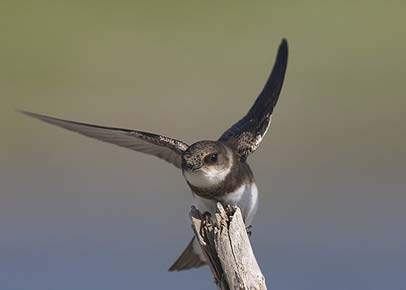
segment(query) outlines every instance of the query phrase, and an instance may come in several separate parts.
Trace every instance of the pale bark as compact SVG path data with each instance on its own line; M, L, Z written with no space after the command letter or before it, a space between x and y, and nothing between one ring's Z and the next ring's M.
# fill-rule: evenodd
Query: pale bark
M190 215L195 234L206 256L217 285L219 290L266 290L265 278L262 274L252 250L240 209L237 207L226 206L225 208L218 202L216 215L210 217L209 215L200 213L196 208L192 207Z

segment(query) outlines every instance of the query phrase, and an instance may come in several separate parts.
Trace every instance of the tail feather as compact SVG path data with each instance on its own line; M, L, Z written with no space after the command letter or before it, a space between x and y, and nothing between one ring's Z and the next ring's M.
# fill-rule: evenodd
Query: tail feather
M189 243L185 250L182 253L179 257L169 269L169 271L180 271L189 269L193 268L197 268L202 266L206 264L206 262L201 259L201 258L194 248L195 238L193 238Z

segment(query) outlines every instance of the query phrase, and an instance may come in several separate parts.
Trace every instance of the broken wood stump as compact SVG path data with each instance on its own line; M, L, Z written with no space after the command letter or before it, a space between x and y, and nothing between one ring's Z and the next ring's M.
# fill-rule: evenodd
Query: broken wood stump
M227 206L223 207L221 203L217 203L217 211L213 217L206 213L201 213L193 206L190 213L192 223L192 227L206 257L218 288L221 290L266 290L265 279L259 267L253 252L242 216L240 209L235 206Z

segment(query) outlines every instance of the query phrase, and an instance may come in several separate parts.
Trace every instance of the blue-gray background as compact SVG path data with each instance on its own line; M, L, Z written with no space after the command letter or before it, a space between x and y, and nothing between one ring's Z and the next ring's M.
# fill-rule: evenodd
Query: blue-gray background
M13 108L21 108L75 120L163 133L191 143L199 139L213 139L246 112L268 76L281 37L289 38L290 54L287 78L271 129L260 148L250 159L261 192L261 202L254 228L252 243L270 289L406 289L406 199L405 195L406 129L405 105L406 28L405 1L101 1L7 1L0 2L0 290L87 289L215 289L208 269L168 274L167 269L192 236L188 218L191 195L179 171L160 160L79 136L16 114Z

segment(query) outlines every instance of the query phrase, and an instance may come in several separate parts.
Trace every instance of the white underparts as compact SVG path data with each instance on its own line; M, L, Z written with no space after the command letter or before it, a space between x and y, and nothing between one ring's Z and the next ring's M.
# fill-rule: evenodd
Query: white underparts
M212 168L208 168L202 169L195 171L184 171L184 175L188 182L194 186L203 188L215 186L223 182L229 173L231 169L229 168L218 170L213 166Z
M218 200L219 201L225 204L237 205L241 210L245 223L247 226L251 225L254 217L256 213L258 204L258 190L256 184L252 183L253 184L245 184L240 187L233 192L228 193L223 197L219 197ZM199 196L194 194L195 201L195 205L199 210L204 212L206 211L214 214L216 210L216 206L217 200L208 199Z

